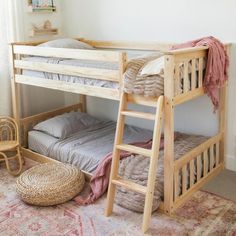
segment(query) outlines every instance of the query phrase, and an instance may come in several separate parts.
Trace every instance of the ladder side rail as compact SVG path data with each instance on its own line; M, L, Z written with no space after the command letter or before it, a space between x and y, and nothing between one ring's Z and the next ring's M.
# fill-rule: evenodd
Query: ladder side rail
M159 150L160 146L161 132L162 125L163 107L163 100L164 102L163 96L158 97L157 107L153 135L153 141L152 146L150 163L148 175L147 191L145 199L144 213L143 220L142 231L145 232L148 228L150 224L150 222L152 211L153 199L155 187L155 182L158 164Z

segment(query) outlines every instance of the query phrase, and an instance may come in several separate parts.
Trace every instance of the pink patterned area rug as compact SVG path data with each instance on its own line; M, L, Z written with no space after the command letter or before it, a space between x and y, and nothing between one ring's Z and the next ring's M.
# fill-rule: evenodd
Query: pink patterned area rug
M82 236L107 236L124 235L137 236L142 235L141 230L142 214L135 213L117 206L115 206L115 213L107 219L104 215L105 203L105 196L94 204L82 207L77 205L72 201L64 204L53 207L40 207L30 206L22 202L15 193L15 178L11 176L6 172L4 167L1 164L0 169L0 235L3 236ZM171 235L204 235L221 236L223 235L236 236L236 203L206 192L199 191L181 208L171 218L158 212L153 215L150 229L146 235L162 235L166 236ZM32 163L27 162L27 169Z

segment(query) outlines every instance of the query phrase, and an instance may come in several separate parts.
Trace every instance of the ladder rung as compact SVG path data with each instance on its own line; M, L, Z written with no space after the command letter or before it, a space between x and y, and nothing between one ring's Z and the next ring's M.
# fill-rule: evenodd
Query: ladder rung
M128 180L125 180L119 177L116 178L118 179L113 179L112 182L113 184L121 186L139 193L146 194L147 192L147 187L140 185Z
M132 111L126 110L128 111L122 111L121 114L127 116L139 118L151 120L155 120L155 116L154 114L142 112Z
M124 144L120 144L122 145L116 145L116 148L120 150L127 151L131 153L138 154L149 157L151 157L151 150L149 149L142 148L132 145Z

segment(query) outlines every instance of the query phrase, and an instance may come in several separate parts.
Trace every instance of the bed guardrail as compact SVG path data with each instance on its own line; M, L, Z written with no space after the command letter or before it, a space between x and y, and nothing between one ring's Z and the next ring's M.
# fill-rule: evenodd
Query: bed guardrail
M66 107L60 108L50 111L27 117L20 120L21 132L21 142L23 147L27 147L28 145L28 133L33 127L34 126L40 122L56 116L59 115L70 112L75 111L83 111L83 105L82 103L78 103L78 104L71 105Z
M174 177L173 175L174 183L174 210L178 208L193 192L197 190L206 183L209 179L209 177L212 177L218 174L224 167L224 159L220 157L220 142L224 136L220 132L219 134L209 139L186 154L179 159L174 162Z
M195 47L197 48L192 48L169 51L165 53L165 92L167 95L172 97L171 99L174 106L182 103L186 101L202 95L204 94L203 84L204 74L206 66L207 57L208 51L208 47Z
M99 49L95 50L69 49L61 48L53 48L35 47L38 43L34 42L28 43L20 43L12 44L12 50L13 52L15 73L14 78L16 83L24 84L59 90L69 92L90 95L115 100L120 100L120 93L119 89L99 87L95 86L84 85L63 81L57 81L30 76L22 75L22 70L30 70L51 73L73 76L79 76L94 79L110 81L118 84L121 90L123 86L123 76L127 63L127 56L126 52L114 50L103 50L106 49L124 49L150 50L155 51L160 50L162 51L170 48L171 44L145 43L138 43L98 41L79 39L88 43ZM204 94L203 84L204 74L207 57L208 47L197 47L168 51L164 51L165 59L164 77L165 89L164 95L171 98L173 105L177 105L184 102ZM83 60L108 62L117 64L117 69L107 69L66 65L56 64L44 62L37 62L22 60L26 55L34 56Z
M28 76L21 74L22 70L30 70L42 72L59 74L73 76L77 76L100 80L110 81L119 84L117 87L122 88L123 79L122 79L126 61L126 53L118 51L92 50L73 49L57 48L49 48L37 47L29 45L23 45L13 44L12 47L14 60L13 63L15 70L14 78L16 83L24 84L41 87L82 94L101 97L115 100L119 100L119 89L109 88L78 84L70 82L49 80L44 80L41 78L33 76ZM90 67L91 66L84 67L56 64L44 62L35 62L21 59L26 56L36 56L54 58L75 59L79 60L98 61L107 62L117 64L117 69L106 69Z

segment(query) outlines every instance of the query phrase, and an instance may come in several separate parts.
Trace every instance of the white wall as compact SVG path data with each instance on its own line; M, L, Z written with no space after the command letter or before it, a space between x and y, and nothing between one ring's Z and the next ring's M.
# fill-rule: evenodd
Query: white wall
M5 31L8 27L10 25L8 21L10 17L4 9L8 7L6 2L0 2L0 16L1 14L0 21L0 35L1 33L0 42L0 116L6 116L11 114L11 105L10 92L9 94L10 89L9 70L8 71L9 66L8 65L8 48L7 43L11 36L12 35L4 34Z
M30 13L26 10L28 10L27 0L21 0L21 15L18 17L21 17L21 25L23 33L21 33L21 41L47 40L53 39L57 37L63 37L62 18L61 0L54 0L57 8L56 12L52 13ZM24 116L26 116L34 114L53 109L54 108L60 107L64 105L64 101L65 97L64 93L62 92L40 88L35 88L31 86L22 86L23 88L22 94L23 98L23 105L22 112ZM51 36L31 37L29 36L29 32L32 27L32 24L38 25L42 25L46 20L51 20L52 26L59 29L59 35L55 36Z
M224 1L220 0L211 1L201 0L196 1L182 0L175 1L171 0L102 0L67 0L62 2L63 12L63 27L67 36L80 36L92 39L109 40L109 39L122 40L172 42L180 42L210 35L217 37L223 41L236 43L236 29L234 25L236 21L236 1L232 0L228 0ZM212 113L212 106L208 98L202 97L183 105L179 106L176 110L176 120L175 118L176 129L183 131L199 133L210 135L217 131L217 116ZM229 89L229 95L228 138L227 157L228 155L228 167L236 169L236 165L232 167L236 162L236 127L235 123L236 119L235 99L236 83L236 67L234 66L236 62L236 48L234 44L231 51L231 59ZM91 98L88 103L89 107L89 112L101 117L116 118L117 110L117 103L96 98Z

